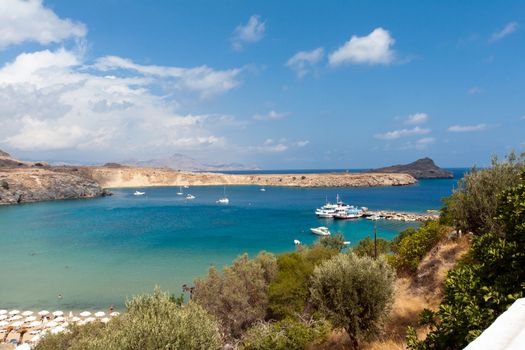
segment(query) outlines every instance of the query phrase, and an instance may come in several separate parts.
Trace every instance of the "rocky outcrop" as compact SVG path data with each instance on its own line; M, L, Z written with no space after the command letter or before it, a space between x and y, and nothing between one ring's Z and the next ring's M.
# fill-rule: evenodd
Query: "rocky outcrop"
M95 181L81 176L60 172L55 172L48 169L26 168L18 169L11 168L0 170L0 204L12 204L63 199L88 198L96 197L108 194Z
M102 167L80 167L76 168L62 167L59 171L69 172L73 171L82 176L93 180L104 188L125 187L168 186L180 186L187 185L191 186L214 185L250 185L273 186L306 187L361 187L384 186L398 186L414 184L417 180L410 175L406 174L357 173L299 174L230 174L182 172L164 168L151 168L129 167L114 168Z
M453 173L442 169L437 166L436 165L433 160L427 157L418 160L412 163L403 165L396 165L372 170L373 172L388 173L406 173L411 175L417 179L428 179L449 178L453 178Z

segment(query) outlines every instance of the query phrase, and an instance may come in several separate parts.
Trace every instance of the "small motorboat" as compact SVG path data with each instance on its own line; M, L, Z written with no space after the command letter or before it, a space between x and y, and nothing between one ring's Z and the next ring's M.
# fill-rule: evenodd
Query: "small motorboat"
M223 204L227 204L229 203L229 199L225 197L223 198L221 198L216 201L216 203Z
M294 240L294 245L301 245L301 242L299 240L295 239Z
M190 194L189 193L186 197L187 200L192 200L196 198L196 197Z
M267 190L264 188L260 188L261 193L262 192L265 192Z
M141 196L145 195L145 192L136 191L132 194L135 196Z
M175 193L178 195L181 196L183 195L182 186L179 187L179 192Z
M190 187L187 185L182 186L186 189Z
M312 228L310 229L312 233L313 233L320 236L328 236L331 234L327 227L321 226L322 227Z

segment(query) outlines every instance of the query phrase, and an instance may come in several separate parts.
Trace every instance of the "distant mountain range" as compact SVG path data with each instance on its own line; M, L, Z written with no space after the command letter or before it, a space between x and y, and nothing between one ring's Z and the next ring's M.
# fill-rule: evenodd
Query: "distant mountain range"
M178 170L195 171L220 171L247 170L260 170L258 167L245 165L237 163L227 163L223 164L219 163L206 164L186 155L176 153L169 157L141 161L133 160L124 161L123 164L145 167L166 167Z
M428 179L449 178L453 178L453 173L449 171L440 168L436 165L432 159L427 157L425 158L419 159L414 162L408 164L402 165L397 165L376 169L370 170L374 172L387 173L406 173L411 175L417 179Z

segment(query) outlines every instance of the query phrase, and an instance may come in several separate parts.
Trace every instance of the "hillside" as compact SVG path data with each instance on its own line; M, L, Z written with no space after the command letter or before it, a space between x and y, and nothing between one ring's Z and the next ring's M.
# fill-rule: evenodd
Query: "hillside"
M388 173L406 173L411 175L417 179L430 179L449 178L453 178L453 174L449 171L443 169L437 166L432 159L427 157L425 158L419 159L414 162L408 164L400 165L396 165L372 170L373 172Z

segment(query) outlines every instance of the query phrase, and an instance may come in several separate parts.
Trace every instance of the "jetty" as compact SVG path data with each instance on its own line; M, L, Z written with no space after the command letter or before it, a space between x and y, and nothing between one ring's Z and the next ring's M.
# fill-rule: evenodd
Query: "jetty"
M374 218L388 220L392 220L410 222L423 222L428 220L432 220L439 219L439 211L429 211L426 213L400 212L396 211L391 211L381 210L379 211L369 211L365 212L362 216L366 218Z

